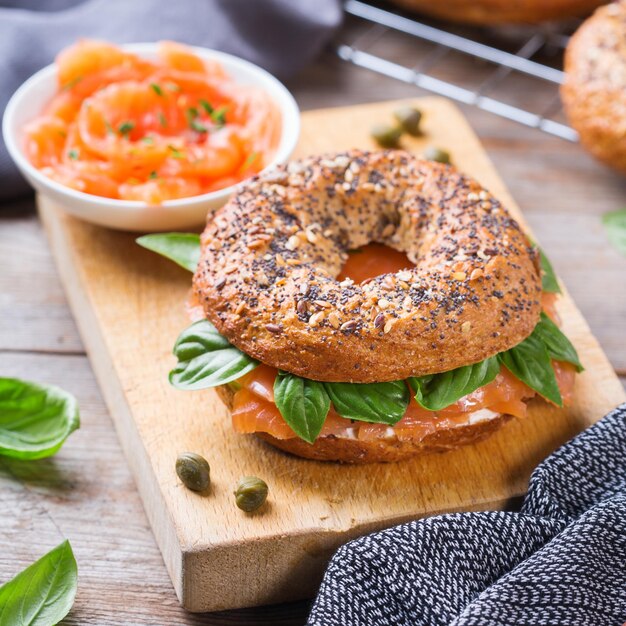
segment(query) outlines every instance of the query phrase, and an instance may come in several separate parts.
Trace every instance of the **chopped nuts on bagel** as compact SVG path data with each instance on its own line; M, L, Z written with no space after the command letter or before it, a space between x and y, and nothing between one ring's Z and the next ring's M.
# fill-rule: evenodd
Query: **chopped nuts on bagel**
M202 253L194 278L194 291L207 317L228 341L262 363L312 380L368 383L390 381L441 372L480 361L515 346L531 334L541 312L541 279L537 254L515 220L500 203L476 181L449 166L422 160L403 151L364 152L356 150L339 154L308 158L278 167L247 182L215 216L201 237ZM372 242L380 242L405 254L416 266L356 284L351 280L336 280L349 251Z

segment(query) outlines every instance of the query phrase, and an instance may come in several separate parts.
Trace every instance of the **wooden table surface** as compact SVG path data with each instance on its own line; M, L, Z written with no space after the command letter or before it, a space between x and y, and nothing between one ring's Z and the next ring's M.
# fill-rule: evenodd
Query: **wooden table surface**
M55 458L32 463L0 460L0 499L4 508L0 520L0 584L67 537L71 540L79 566L79 590L73 610L63 624L133 625L164 624L303 624L309 604L301 603L205 615L188 615L179 606L112 425L75 326L31 199L0 208L0 375L21 377L60 385L78 396L83 424ZM600 221L600 214L626 205L626 180L595 163L580 147L471 108L463 109L532 227L618 373L626 378L626 261L608 243ZM419 89L346 65L327 54L288 84L303 109L424 95ZM398 60L415 58L415 46L403 37L388 38L384 45ZM482 70L479 64L454 60L441 71L467 76ZM508 97L523 101L529 93L523 83L509 85Z

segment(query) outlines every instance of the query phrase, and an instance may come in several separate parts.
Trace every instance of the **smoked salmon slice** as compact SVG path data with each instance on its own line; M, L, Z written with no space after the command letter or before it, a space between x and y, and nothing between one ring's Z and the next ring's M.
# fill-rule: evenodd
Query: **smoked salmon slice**
M259 88L234 82L217 61L204 61L189 48L174 42L161 42L156 60L146 60L106 42L91 40L82 40L59 54L57 61L59 90L40 116L26 127L25 151L30 161L48 176L67 186L95 195L158 204L168 200L202 194L232 185L260 171L272 160L280 140L282 129L280 111L270 96Z

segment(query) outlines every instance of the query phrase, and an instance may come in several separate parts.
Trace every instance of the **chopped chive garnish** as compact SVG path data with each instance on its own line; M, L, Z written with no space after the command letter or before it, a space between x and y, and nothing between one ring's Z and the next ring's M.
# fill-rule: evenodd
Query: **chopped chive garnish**
M220 126L226 124L226 117L225 117L227 110L228 106L223 106L215 110L211 113L211 117L214 122Z
M125 121L120 124L118 128L119 133L125 136L129 134L135 127L135 123L132 121Z
M202 123L195 119L190 120L190 127L195 131L199 133L204 133L208 132L208 131L207 127L202 124Z
M206 133L208 130L204 124L203 124L197 119L199 114L198 109L194 107L189 107L186 111L186 116L190 127L197 132L202 133Z
M66 131L62 130L59 130L58 133L60 137L65 138L67 137L67 135Z
M178 92L181 91L181 87L178 85L174 83L171 82L166 84L167 89L174 92Z
M149 175L149 179L156 179L158 176L157 172L155 171L151 171Z
M83 77L82 76L78 76L64 85L62 88L63 92L71 89L83 79Z
M243 164L242 169L245 170L250 167L252 166L259 156L259 152L252 152L246 159Z
M161 87L157 84L156 83L152 83L151 82L150 87L158 96L163 96L163 92Z
M171 152L173 158L180 159L184 158L184 157L183 153L179 151L176 147L170 144L169 146L168 144L168 148Z
M113 134L114 132L114 130L110 123L106 120L105 121L105 127L107 131L109 134Z
M148 145L150 145L154 144L154 138L151 136L146 136L141 139L141 141L144 143Z
M73 149L68 152L68 157L73 160L77 160L79 157L78 151L75 149Z
M199 102L200 106L203 108L206 113L210 115L214 112L214 108L212 106L208 101L204 99L200 99Z
M167 127L167 120L162 112L159 112L158 117L160 123L163 128Z

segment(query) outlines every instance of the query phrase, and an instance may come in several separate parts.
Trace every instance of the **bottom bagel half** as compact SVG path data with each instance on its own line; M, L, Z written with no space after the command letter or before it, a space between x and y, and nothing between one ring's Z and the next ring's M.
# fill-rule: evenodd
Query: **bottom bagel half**
M267 433L261 432L253 433L258 437L276 448L300 457L322 461L334 461L355 464L361 464L381 462L396 462L424 454L436 452L444 452L477 442L488 437L513 416L503 414L493 413L490 417L466 424L438 429L419 440L402 441L394 437L366 440L362 440L346 436L328 435L318 437L313 445L299 438L279 439ZM229 409L232 409L234 393L227 384L215 388L219 397Z

